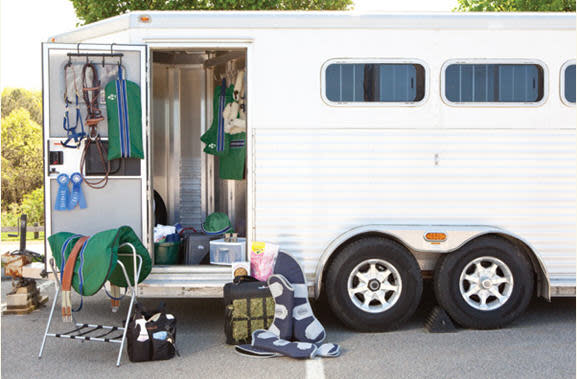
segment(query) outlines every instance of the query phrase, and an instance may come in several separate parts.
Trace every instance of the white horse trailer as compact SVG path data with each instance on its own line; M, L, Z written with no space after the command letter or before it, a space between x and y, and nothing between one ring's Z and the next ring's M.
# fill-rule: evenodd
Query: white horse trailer
M432 277L438 302L462 325L480 328L500 327L518 317L532 297L575 296L576 234L575 15L569 14L368 14L329 12L145 12L141 10L98 22L55 37L43 45L46 235L65 230L85 234L130 224L152 253L154 219L153 190L165 200L168 222L198 227L208 213L225 211L246 241L271 241L299 259L307 275L311 297L325 294L332 309L345 324L360 330L389 330L408 318L419 304L424 279ZM141 85L144 159L116 168L104 190L85 189L87 209L53 213L57 191L56 174L79 171L80 149L63 149L64 69L69 53L113 55L103 58L74 58L81 62L93 59L103 84L115 75L107 65L121 52L127 78ZM213 90L225 78L244 68L246 75L247 133L246 178L240 181L220 180L214 156L203 154L199 137L213 121ZM223 285L231 278L231 267L206 265L154 266L151 275L138 286L138 297L221 297ZM94 163L85 176L99 178L103 174ZM98 126L103 140L107 138L105 120Z

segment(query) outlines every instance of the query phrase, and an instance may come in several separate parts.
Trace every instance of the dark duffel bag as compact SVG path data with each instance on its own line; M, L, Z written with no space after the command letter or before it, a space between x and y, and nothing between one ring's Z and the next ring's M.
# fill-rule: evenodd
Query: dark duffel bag
M267 329L273 321L274 315L274 300L271 295L270 291L266 282L261 282L251 277L236 277L234 282L228 283L224 286L225 320L224 330L226 337L226 343L233 345L251 343L251 336L253 331L259 329Z
M135 306L135 312L129 324L127 332L127 351L130 361L137 362L172 359L177 352L175 347L176 329L176 318L171 314L166 312L164 308L164 303L161 303L157 309L153 311L146 311L138 302Z

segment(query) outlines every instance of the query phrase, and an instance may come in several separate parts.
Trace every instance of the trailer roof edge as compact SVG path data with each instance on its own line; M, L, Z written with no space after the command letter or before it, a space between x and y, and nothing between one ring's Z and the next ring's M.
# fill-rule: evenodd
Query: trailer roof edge
M476 13L444 13L361 13L353 11L221 11L134 11L80 27L70 32L56 35L50 38L49 42L78 42L126 30L147 28L154 29L217 29L221 28L232 29L396 29L482 29L497 30L504 29L549 30L575 30L577 24L574 13ZM145 23L140 20L141 16L149 16L149 21Z

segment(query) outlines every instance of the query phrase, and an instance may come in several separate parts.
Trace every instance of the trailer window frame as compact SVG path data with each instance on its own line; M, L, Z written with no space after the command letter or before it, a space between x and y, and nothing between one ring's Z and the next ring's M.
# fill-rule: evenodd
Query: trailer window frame
M576 59L572 59L567 61L561 66L560 72L560 76L559 91L561 100L566 106L571 107L575 107L576 103L575 102L571 102L566 98L565 93L565 73L568 67L572 65L576 65Z
M549 71L547 66L543 61L536 59L502 59L462 58L446 60L441 67L440 90L441 97L444 103L453 107L537 107L541 106L547 102L549 95ZM535 65L540 67L543 73L543 96L539 101L531 102L456 102L449 100L446 96L446 71L449 66L455 64L469 65L482 64L494 64L517 65Z
M430 71L428 65L422 60L415 58L331 58L323 63L320 72L320 92L321 98L325 104L334 107L417 107L421 106L427 102L429 98L430 88ZM370 102L364 101L343 101L336 102L327 98L326 93L326 69L333 64L396 64L419 65L423 67L424 73L424 94L422 99L418 101L412 101L408 102L404 101L385 102L381 101Z

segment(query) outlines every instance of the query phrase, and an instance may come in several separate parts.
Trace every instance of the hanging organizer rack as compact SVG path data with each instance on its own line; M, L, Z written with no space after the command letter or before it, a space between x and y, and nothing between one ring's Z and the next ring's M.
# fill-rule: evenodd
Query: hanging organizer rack
M72 57L86 57L87 62L90 57L97 58L102 58L102 63L101 61L102 66L108 65L112 65L117 66L118 64L122 64L122 59L124 55L123 53L68 53L69 62L72 62ZM119 58L119 61L113 62L105 62L105 58ZM83 62L77 62L80 63L85 63Z
M55 266L54 258L50 258L50 264L52 268L52 272L55 277L56 289L52 306L38 357L42 358L43 351L46 343L47 337L61 338L71 340L90 341L120 344L116 365L119 366L125 342L128 325L136 297L136 289L142 266L142 258L137 254L134 246L130 242L125 242L118 247L129 246L133 254L119 253L118 256L133 256L133 270L134 276L132 285L124 265L119 259L117 262L121 268L127 284L130 288L131 292L131 298L124 326L114 326L85 323L78 323L72 314L73 323L76 328L67 332L61 333L50 333L50 327L56 305L61 288L58 272ZM91 333L105 330L105 334L91 335ZM123 333L112 337L107 336L117 331Z
M117 65L120 63L122 66L122 57L125 55L122 53L117 53L113 52L114 42L110 46L110 53L85 53L87 52L81 53L80 50L80 43L78 43L76 47L76 52L71 52L66 54L71 62L72 57L86 57L87 62L90 57L95 57L102 58L102 65ZM119 62L111 63L105 63L105 57L114 58L119 58Z

